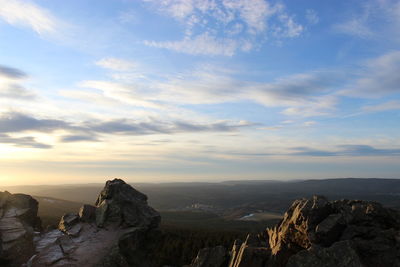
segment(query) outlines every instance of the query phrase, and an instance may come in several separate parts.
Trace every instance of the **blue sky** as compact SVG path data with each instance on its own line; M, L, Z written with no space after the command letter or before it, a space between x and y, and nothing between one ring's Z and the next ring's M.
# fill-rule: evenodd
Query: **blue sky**
M217 181L231 179L285 179L343 177L399 177L400 169L400 31L400 2L389 0L354 1L184 0L116 0L108 1L0 0L0 162L2 169L0 180L3 184L99 182L111 176L118 176L131 181Z

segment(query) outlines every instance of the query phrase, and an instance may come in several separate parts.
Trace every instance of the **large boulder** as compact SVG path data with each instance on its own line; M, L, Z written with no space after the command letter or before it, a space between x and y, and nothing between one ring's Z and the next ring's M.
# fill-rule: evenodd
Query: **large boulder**
M123 226L130 227L146 227L155 228L159 225L161 218L159 214L147 204L147 196L130 186L120 179L115 179L106 182L106 185L99 195L96 202L96 222L99 227L103 226L107 223L114 223L116 222Z
M1 266L19 266L30 258L34 254L35 250L33 240L35 231L40 231L41 227L41 223L40 219L37 215L38 209L38 202L29 195L19 194L11 194L7 192L0 192L0 262Z

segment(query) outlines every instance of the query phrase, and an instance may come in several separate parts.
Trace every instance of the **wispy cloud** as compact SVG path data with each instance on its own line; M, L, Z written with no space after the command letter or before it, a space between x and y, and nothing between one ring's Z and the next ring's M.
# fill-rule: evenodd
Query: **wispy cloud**
M109 58L104 58L94 63L97 65L106 69L107 69L115 71L130 71L135 70L138 66L138 64L134 62L123 59L118 58L108 57Z
M374 36L373 32L369 27L366 22L367 18L363 16L364 17L356 17L342 23L338 24L334 26L334 29L339 32L363 38L370 38Z
M31 91L27 89L21 84L28 76L26 73L21 70L12 67L0 65L0 97L4 98L19 99L26 100L35 98L35 94Z
M27 76L27 74L21 70L12 67L0 65L0 77L6 78L9 79L19 79L26 78Z
M249 43L248 46L242 46L243 41L236 40L228 38L223 39L213 36L208 33L204 33L198 35L194 37L185 37L183 40L175 41L158 42L154 41L145 41L144 44L153 47L170 49L179 52L196 55L216 55L233 56L238 49L240 49L244 51L249 49L252 46Z
M184 53L198 55L218 55L231 56L240 51L249 51L259 46L266 37L283 38L293 38L298 36L304 31L303 26L296 22L293 16L287 13L285 6L282 4L273 4L264 0L224 0L219 2L213 1L191 1L169 0L165 1L145 0L154 8L164 15L166 14L184 25L184 37L182 40L154 41L145 41L144 43L149 46L168 49Z
M51 145L41 143L36 141L34 137L29 136L25 137L11 137L10 135L2 134L0 132L0 145L1 143L6 144L10 144L19 147L37 148L40 149L48 149L52 147Z
M114 79L110 81L88 80L80 83L81 87L101 90L105 96L121 102L134 105L159 109L164 109L170 106L176 106L225 103L229 102L252 101L267 107L284 107L283 114L294 116L316 116L329 114L333 111L338 99L332 94L341 77L341 73L332 71L317 71L280 77L270 82L256 82L237 79L237 71L206 65L181 74L158 78L153 75L151 79L136 79L124 81Z
M275 25L273 28L273 32L275 36L279 38L283 37L288 38L294 38L300 36L303 31L304 31L304 27L301 25L295 22L294 18L285 13L278 15L278 20L282 23L279 25Z
M400 156L400 148L376 148L372 146L366 145L339 145L336 150L320 150L307 147L301 147L293 148L293 150L297 150L297 152L290 153L290 155L301 156L325 157L340 156Z
M72 134L70 135L61 136L60 141L64 143L81 142L95 142L100 141L95 134L90 134L92 135L87 134L75 135Z
M47 132L51 132L58 129L64 129L69 127L68 123L61 120L47 119L38 119L28 115L23 114L16 112L8 112L10 113L0 114L0 133L8 133L17 132L32 131Z
M307 9L306 12L306 17L307 21L311 24L315 24L319 23L319 19L320 20L318 15L316 11L312 9Z
M3 143L17 143L18 140L22 144L33 146L35 140L30 137L25 137L17 139L11 137L5 134L26 133L53 133L57 131L65 134L61 136L60 141L64 143L71 142L85 141L96 142L100 140L98 135L115 135L132 136L162 134L170 135L174 134L185 133L218 132L235 132L242 128L252 126L255 124L245 121L218 121L206 123L201 123L179 120L172 120L168 121L160 119L150 118L139 120L128 119L126 118L106 120L96 120L77 122L71 122L59 119L52 119L36 118L30 115L13 112L10 112L0 115L0 133L2 137Z
M288 115L316 116L331 112L336 103L336 97L330 95L340 76L334 72L314 72L298 74L282 77L270 82L249 82L235 79L235 74L218 73L215 69L212 73L204 70L200 70L183 77L170 79L171 80L155 85L162 89L158 94L158 99L161 100L181 104L210 104L232 102L238 102L248 100L255 102L267 107L282 107L286 108L284 113ZM304 110L299 113L299 109Z
M367 61L363 70L359 73L359 78L352 82L348 89L343 92L346 94L362 97L380 97L391 94L399 93L400 91L400 70L400 51L392 51L374 59Z
M379 112L393 110L400 110L400 101L394 100L385 102L375 105L369 105L362 107L362 111L367 112Z
M169 122L154 120L145 121L139 122L126 119L120 119L118 120L114 120L95 123L89 123L85 126L92 131L100 133L116 134L137 135L160 134L169 134L185 132L229 132L238 130L239 128L251 126L253 125L248 122L231 123L227 121L215 122L207 124L199 124L191 122L181 121L175 121Z
M333 29L338 32L350 35L359 38L370 39L372 38L377 41L382 41L383 39L385 43L394 41L396 42L400 41L398 34L398 29L400 25L400 3L396 0L386 0L380 1L371 0L367 1L361 2L361 11L357 13L353 13L352 15L342 22L338 23L333 26Z
M20 0L0 0L0 18L11 25L18 26L26 27L30 28L36 32L41 35L46 34L52 34L56 32L58 23L57 19L47 10L43 8L28 0L24 1Z

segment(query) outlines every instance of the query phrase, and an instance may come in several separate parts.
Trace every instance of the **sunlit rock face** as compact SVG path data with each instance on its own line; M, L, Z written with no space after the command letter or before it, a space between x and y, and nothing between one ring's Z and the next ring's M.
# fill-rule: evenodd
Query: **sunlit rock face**
M41 225L39 217L37 217L38 207L38 202L29 195L19 194L11 194L8 192L0 192L0 266L20 266L30 258L35 251L33 239L35 231L40 231Z
M36 253L26 266L110 266L132 266L155 267L154 260L154 248L157 243L159 235L158 227L160 222L160 215L153 209L147 205L147 197L130 186L120 179L115 179L106 182L105 186L98 196L95 206L85 205L76 213L65 214L60 220L59 229L42 234L36 241Z
M378 203L355 200L340 200L331 202L321 196L314 196L313 198L296 200L285 214L284 218L278 225L262 234L255 236L249 236L243 244L236 243L232 249L229 267L258 267L273 266L302 267L321 267L347 266L358 267L365 266L369 267L382 266L400 266L400 217L398 212L393 210L384 208Z

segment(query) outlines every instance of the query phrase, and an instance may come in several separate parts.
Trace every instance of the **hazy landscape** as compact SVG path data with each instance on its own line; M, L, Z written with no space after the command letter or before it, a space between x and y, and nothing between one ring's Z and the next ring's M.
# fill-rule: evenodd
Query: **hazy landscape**
M202 248L220 246L231 247L236 239L244 240L249 233L258 234L273 226L281 221L285 212L296 199L310 198L314 195L324 195L331 200L350 199L356 199L381 202L385 207L400 210L400 179L368 179L346 178L344 179L305 180L283 182L267 180L253 181L248 180L213 183L141 183L131 185L136 189L144 193L148 196L149 205L156 209L161 216L159 243L157 250L158 265L173 264L180 266L191 263ZM65 214L74 214L85 204L95 205L94 200L105 185L99 184L84 184L74 185L63 185L5 186L0 191L8 191L12 193L23 193L32 195L39 203L38 215L41 219L42 226L45 232L51 231L59 227L60 218Z

